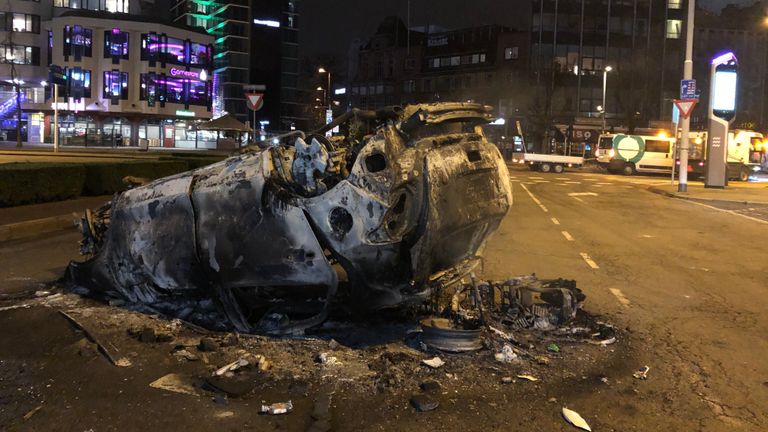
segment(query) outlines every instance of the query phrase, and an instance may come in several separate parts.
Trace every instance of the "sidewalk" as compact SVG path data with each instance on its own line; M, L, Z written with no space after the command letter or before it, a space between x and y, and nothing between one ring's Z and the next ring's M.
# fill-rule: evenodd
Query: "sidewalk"
M728 202L752 205L768 205L768 183L754 183L732 182L724 189L705 188L702 183L697 182L692 184L688 183L688 191L684 193L678 192L678 184L657 185L649 187L650 191L656 193L676 198L707 202Z
M71 200L6 208L0 208L0 242L25 238L56 231L75 228L75 224L81 217L86 208L96 208L110 200L113 196L99 196L97 197L87 197Z

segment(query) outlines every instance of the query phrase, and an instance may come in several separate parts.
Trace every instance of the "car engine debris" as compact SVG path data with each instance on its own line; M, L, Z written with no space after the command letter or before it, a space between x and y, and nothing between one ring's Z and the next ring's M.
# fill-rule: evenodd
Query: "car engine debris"
M83 220L81 250L90 259L69 265L66 279L77 292L125 301L128 306L184 319L212 328L252 333L291 334L325 321L331 303L356 312L423 304L440 288L453 285L477 266L484 241L494 232L512 204L508 172L497 148L486 140L481 127L492 119L490 107L469 103L438 103L372 112L353 110L313 133L294 132L281 138L280 144L263 149L252 149L213 165L141 185L115 196L112 202L94 212L88 212ZM379 123L375 134L362 140L328 140L323 132L355 118ZM553 320L536 309L514 311L509 307L504 318L521 326L544 325ZM559 319L573 312L575 296L562 290L549 294L561 309ZM497 291L498 285L473 286L474 293Z

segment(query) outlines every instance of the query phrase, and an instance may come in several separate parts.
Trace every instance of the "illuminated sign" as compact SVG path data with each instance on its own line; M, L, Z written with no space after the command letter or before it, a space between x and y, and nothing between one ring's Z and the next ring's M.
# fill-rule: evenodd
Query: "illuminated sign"
M197 72L180 69L174 67L170 69L170 75L176 77L180 77L192 79L198 79L202 81L207 80L207 72L204 70Z
M279 21L262 19L254 19L254 24L266 26L275 28L279 28L280 27L280 23Z
M194 117L195 115L196 114L192 111L186 110L176 110L176 112L175 112L177 116Z
M722 111L735 111L735 104L737 85L737 73L734 71L715 71L715 90L713 104L713 110Z

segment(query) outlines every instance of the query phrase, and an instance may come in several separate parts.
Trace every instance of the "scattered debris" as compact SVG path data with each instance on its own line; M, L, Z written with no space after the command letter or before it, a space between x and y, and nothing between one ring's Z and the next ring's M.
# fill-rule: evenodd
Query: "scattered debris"
M275 415L279 415L288 413L293 410L293 405L291 400L286 402L274 403L270 405L262 405L260 409L260 413L264 414Z
M213 352L218 351L219 345L214 339L205 337L207 338L201 338L198 348L200 351L207 352Z
M504 384L509 384L514 382L514 379L511 377L506 376L501 378L501 382Z
M179 349L172 352L175 357L189 361L198 361L199 357L196 355L190 352L186 349L182 348L183 349Z
M430 359L426 359L422 360L422 363L430 367L436 369L442 367L445 363L441 358L436 356Z
M539 381L539 379L531 375L527 374L520 374L516 376L517 378L533 382Z
M560 352L560 348L557 344L553 343L550 343L547 347L547 349L549 352L558 353Z
M581 416L580 414L565 407L562 407L562 414L566 421L578 428L584 430L591 432L591 428L587 423Z
M602 377L601 376L600 381L606 384L610 383L609 382L609 379L606 377Z
M421 383L419 387L422 391L431 393L438 392L441 388L441 387L440 383L434 380L429 380Z
M337 357L333 356L331 356L327 353L324 352L319 354L316 358L316 362L317 362L323 365L337 365L341 364Z
M222 411L224 412L219 412L215 414L215 417L218 418L227 418L235 416L233 411Z
M42 404L34 408L25 414L23 417L24 420L28 420L38 411L43 408L43 405Z
M221 376L228 372L234 371L238 369L249 365L249 361L245 359L241 358L230 363L216 370L213 374L215 376Z
M420 395L415 395L410 398L410 403L416 410L420 412L424 412L431 411L435 409L439 406L439 402L435 400L429 396L424 394L418 394Z
M462 352L476 351L482 348L481 330L478 325L466 324L461 328L457 327L455 322L445 318L430 317L420 321L422 331L420 340L428 346L442 351L455 353Z
M198 391L190 379L179 374L172 373L164 376L156 380L149 384L150 387L177 393L193 395L198 395Z
M518 355L514 351L512 347L508 344L504 344L502 348L501 352L495 354L495 359L500 362L505 363L509 363L518 360Z
M650 369L651 368L647 365L633 373L633 377L637 379L643 380L647 380L647 375Z
M123 361L118 362L107 349L106 346L99 341L94 334L87 329L73 317L65 312L61 310L57 311L77 328L92 342L97 345L99 351L114 365L120 367L130 366L130 361L127 362Z

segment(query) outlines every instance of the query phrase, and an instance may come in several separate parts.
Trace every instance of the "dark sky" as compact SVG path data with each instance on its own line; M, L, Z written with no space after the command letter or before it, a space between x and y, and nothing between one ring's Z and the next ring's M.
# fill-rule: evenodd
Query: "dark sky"
M301 21L300 44L302 56L313 57L326 54L344 55L354 38L365 38L373 34L383 18L390 15L398 15L405 21L408 0L302 0L301 5ZM434 24L452 29L488 24L498 24L519 27L524 21L526 15L520 12L529 6L531 0L411 0L412 25ZM701 6L711 10L718 10L729 3L744 4L752 4L756 0L698 0Z

